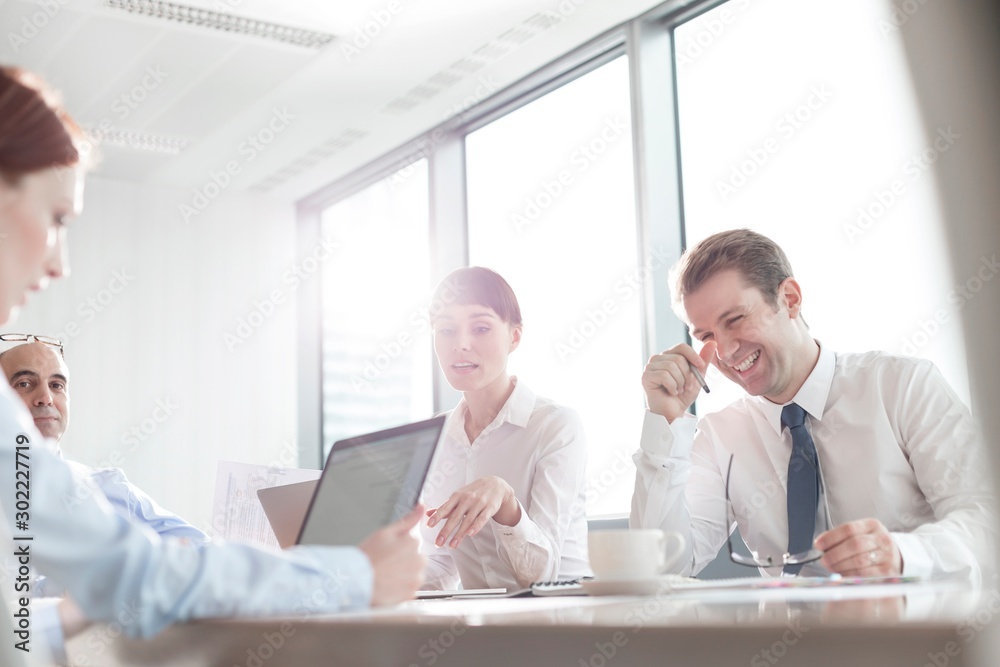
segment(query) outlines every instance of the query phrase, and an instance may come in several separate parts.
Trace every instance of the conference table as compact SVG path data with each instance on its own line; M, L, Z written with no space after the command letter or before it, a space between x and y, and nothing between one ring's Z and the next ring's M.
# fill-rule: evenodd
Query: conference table
M323 616L200 621L177 625L146 641L125 638L120 624L96 625L67 643L71 665L115 665L285 667L307 665L427 667L517 665L596 667L643 665L721 665L841 667L864 665L922 667L949 667L981 663L989 648L993 616L1000 611L1000 592L983 592L957 581L849 585L779 585L763 588L727 587L685 590L665 584L642 595L613 595L518 598L458 598L412 601L392 608Z

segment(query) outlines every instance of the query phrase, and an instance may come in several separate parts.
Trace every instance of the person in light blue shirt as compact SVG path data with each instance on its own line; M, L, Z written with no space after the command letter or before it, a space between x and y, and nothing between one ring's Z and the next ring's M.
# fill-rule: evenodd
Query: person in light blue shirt
M276 554L240 544L206 544L196 547L174 537L164 537L117 514L103 493L80 493L84 479L46 445L31 414L6 381L0 383L0 492L4 521L0 521L0 540L20 565L52 578L79 606L85 617L76 620L60 607L62 626L71 633L89 620L111 621L128 608L132 619L122 627L128 636L151 636L174 622L198 618L279 614L296 616L395 603L411 598L422 581L424 565L415 535L410 534L425 510L419 504L407 517L369 536L357 547L298 547ZM28 295L67 273L66 232L82 208L84 135L40 79L20 70L0 66L0 326L11 323ZM30 578L19 575L4 582L1 600L13 600L15 620L30 601ZM24 618L28 628L14 627L17 642L26 642L25 650L39 649L37 636L33 646L29 618ZM65 498L78 498L80 502L66 505Z
M50 446L56 455L62 456L59 445L69 426L71 413L70 373L65 360L61 341L43 336L16 334L0 334L0 341L17 346L0 353L0 367L6 380L24 403L40 433L45 437L44 446ZM121 468L95 468L73 461L67 461L77 477L85 482L80 491L88 496L97 490L105 497L117 513L134 522L147 526L163 537L170 536L184 539L197 546L209 540L205 533L175 514L163 508L148 495L128 480ZM45 584L46 579L40 578L34 594L41 596L53 594ZM78 499L67 499L67 505L72 506Z
M208 535L182 518L159 505L154 499L129 481L121 468L95 468L73 461L65 460L77 476L84 480L84 485L92 491L98 491L106 498L117 513L133 522L150 528L162 537L180 538L193 545L201 545L210 541Z

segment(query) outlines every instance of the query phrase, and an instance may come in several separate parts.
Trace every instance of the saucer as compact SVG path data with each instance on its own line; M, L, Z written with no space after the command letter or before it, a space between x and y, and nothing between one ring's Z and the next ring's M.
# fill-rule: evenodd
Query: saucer
M654 595L661 592L670 592L676 584L690 582L690 578L677 575L659 575L654 577L642 578L630 578L610 579L606 578L586 580L582 580L580 584L588 595L595 596L620 595Z

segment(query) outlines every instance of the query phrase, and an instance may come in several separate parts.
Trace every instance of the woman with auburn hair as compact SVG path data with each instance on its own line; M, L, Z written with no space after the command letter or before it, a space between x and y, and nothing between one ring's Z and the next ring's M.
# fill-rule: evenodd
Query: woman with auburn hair
M11 472L0 483L0 501L4 516L0 530L31 541L8 542L11 553L30 544L30 566L66 589L83 614L66 601L58 607L47 607L30 613L37 650L47 642L59 658L63 633L78 631L88 620L114 620L124 608L134 610L135 622L123 624L126 635L150 636L173 622L203 617L324 612L398 602L411 598L422 578L423 566L416 539L408 534L423 515L419 505L409 516L367 538L359 547L299 547L277 555L235 543L192 547L176 539L163 539L113 513L99 491L81 489L69 466L46 449L29 413L5 381L0 383L0 468ZM43 289L49 280L69 273L65 255L66 231L82 208L83 135L39 78L20 70L0 66L0 325L11 323L29 291ZM30 472L30 512L16 502L15 471ZM71 510L63 503L65 497L79 500ZM28 590L14 589L26 599Z
M66 271L64 252L66 225L79 213L82 206L82 159L83 133L56 103L54 96L37 77L18 69L1 69L0 74L0 324L12 318L24 302L27 291L42 289L50 278L60 278Z
M423 494L429 518L421 533L429 561L426 588L455 588L459 577L464 588L523 588L535 582L578 578L589 574L585 498L586 444L580 419L574 411L534 394L523 382L507 373L507 359L521 341L523 326L519 305L511 287L498 273L480 266L454 270L437 288L431 310L435 352L441 368L450 385L464 394L458 405L450 414Z

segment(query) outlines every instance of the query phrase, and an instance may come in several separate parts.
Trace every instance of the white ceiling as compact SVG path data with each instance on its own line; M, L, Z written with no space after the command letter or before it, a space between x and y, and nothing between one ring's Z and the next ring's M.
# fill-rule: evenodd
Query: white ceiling
M190 143L178 155L103 144L98 175L198 189L211 175L235 164L232 191L255 190L294 201L430 129L483 94L511 84L548 61L656 5L663 0L335 0L188 0L185 5L337 35L335 40L320 51L171 21L135 16L105 6L104 0L50 0L46 2L0 0L0 62L35 70L62 91L68 109L81 124L180 139ZM269 144L256 151L246 139L265 130L276 116L294 116Z

